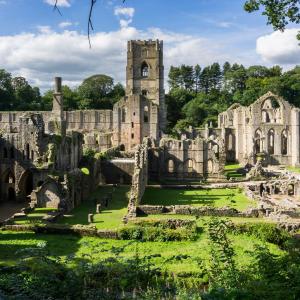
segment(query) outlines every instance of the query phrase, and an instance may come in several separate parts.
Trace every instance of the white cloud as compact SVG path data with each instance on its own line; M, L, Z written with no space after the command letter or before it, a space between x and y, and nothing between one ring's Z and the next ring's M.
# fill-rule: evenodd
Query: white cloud
M73 25L73 23L68 21L65 21L60 23L59 24L58 26L61 28L64 28L69 27Z
M130 7L121 7L117 6L119 7L115 7L114 12L114 14L120 18L120 24L121 28L123 28L128 27L131 22L132 24L134 13L135 13L135 9Z
M0 0L0 5L4 5L7 4L7 1L3 0Z
M135 9L131 7L121 7L117 6L119 7L115 7L114 14L117 16L124 16L129 18L133 18L135 11Z
M71 6L70 1L71 0L58 0L57 2L57 6L64 7L69 7ZM56 0L44 0L44 2L48 4L53 6L54 4L55 6Z
M277 31L267 35L262 36L257 39L256 48L257 54L259 54L264 61L269 63L276 64L285 65L300 64L300 49L299 42L296 37L299 30L295 28L293 29L287 29L283 32Z
M50 26L37 26L38 31L43 34L50 34L52 31Z
M94 74L102 73L112 76L116 82L125 82L126 70L126 49L128 40L139 39L159 39L164 41L164 61L166 76L171 65L189 64L194 65L198 63L203 66L217 61L221 63L228 61L245 62L241 51L229 49L225 41L205 38L199 36L182 34L163 30L158 28L150 28L146 30L139 30L127 25L115 31L94 33L91 37L92 49L89 48L87 36L77 31L70 31L56 32L45 26L39 26L39 33L24 33L8 36L0 36L0 66L11 72L15 76L24 76L34 85L38 86L43 90L51 88L53 76L62 76L65 83L71 86L79 85L83 79Z

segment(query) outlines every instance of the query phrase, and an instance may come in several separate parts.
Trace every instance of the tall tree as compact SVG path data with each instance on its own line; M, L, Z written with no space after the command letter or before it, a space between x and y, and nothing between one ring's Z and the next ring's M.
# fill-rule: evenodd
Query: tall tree
M194 77L195 91L197 94L200 90L201 86L201 68L198 63L194 68Z
M1 110L5 110L14 109L15 105L15 100L14 91L12 83L12 75L3 69L0 69L0 108Z
M107 108L111 108L112 105L107 97L112 92L114 87L113 80L114 79L109 76L101 74L99 75L94 75L84 80L82 84L79 86L78 91L80 98L84 100L85 102L89 103L89 108L96 109Z

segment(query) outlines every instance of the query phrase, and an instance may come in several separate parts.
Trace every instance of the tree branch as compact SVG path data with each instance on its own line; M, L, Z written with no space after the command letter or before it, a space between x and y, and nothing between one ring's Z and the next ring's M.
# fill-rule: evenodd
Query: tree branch
M53 8L54 12L56 10L62 17L61 11L59 9L57 3L58 5L58 0L55 0L55 3Z

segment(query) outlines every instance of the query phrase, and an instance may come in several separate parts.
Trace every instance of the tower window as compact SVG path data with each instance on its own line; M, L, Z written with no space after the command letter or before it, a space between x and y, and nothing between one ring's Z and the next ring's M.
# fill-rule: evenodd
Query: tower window
M131 137L133 140L134 138L134 134L132 132Z
M127 110L125 106L123 109L122 107L121 115L122 123L125 123L126 122L126 118Z
M148 92L147 90L142 90L142 94L143 96L147 96Z
M145 106L144 109L144 122L147 123L149 122L149 111L148 106Z
M141 72L142 77L148 77L149 73L149 69L148 65L144 62L142 65Z

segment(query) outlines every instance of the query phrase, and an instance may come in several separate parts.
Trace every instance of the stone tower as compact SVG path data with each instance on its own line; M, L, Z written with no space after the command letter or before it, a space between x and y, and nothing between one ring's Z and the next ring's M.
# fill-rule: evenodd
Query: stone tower
M163 53L163 45L162 41L141 41L128 41L127 57L126 80L126 96L121 100L115 104L113 117L114 129L114 145L124 144L127 151L142 143L144 137L149 137L158 143L165 127L166 119L164 80Z
M163 41L158 40L154 41L150 40L146 41L137 40L137 41L128 41L127 56L126 79L126 95L142 95L158 106L159 110L159 128L162 132L165 128L166 124L165 94L164 85L163 45Z

